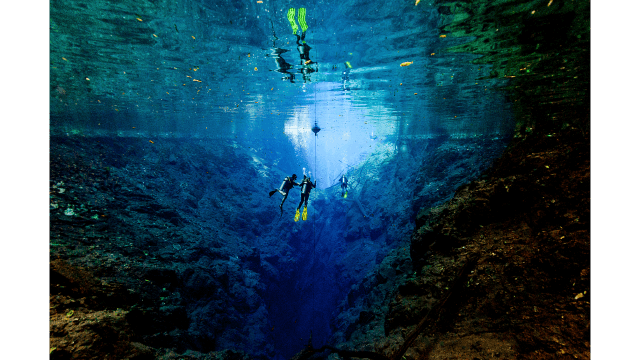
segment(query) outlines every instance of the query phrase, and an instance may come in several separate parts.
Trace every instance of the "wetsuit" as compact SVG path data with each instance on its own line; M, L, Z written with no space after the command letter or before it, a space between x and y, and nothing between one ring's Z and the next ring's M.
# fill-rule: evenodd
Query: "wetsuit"
M301 199L297 208L298 210L303 203L304 201L304 206L306 209L307 205L309 196L312 189L316 187L316 185L310 181L310 178L306 178L302 183L301 186Z
M342 184L341 185L342 190L343 190L342 194L344 197L344 193L346 190L348 181L345 175L344 177L344 174L341 180Z
M280 207L282 210L282 207L288 195L289 190L294 186L300 186L300 184L296 183L293 179L292 177L285 177L279 189L275 189L274 191L270 192L270 196L277 191L284 196L283 197Z

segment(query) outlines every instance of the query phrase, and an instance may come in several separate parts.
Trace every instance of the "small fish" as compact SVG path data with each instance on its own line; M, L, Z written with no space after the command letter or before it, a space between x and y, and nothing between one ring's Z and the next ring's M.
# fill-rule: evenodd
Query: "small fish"
M440 35L440 38L446 38L446 34L442 34L444 35Z
M180 33L179 32L176 24L174 24L174 25L176 32Z
M258 71L258 68L256 67L254 67L254 71Z
M136 19L141 22L143 21L141 18L137 17Z
M400 64L401 67L408 66L414 63L413 62L413 61L409 62L404 62Z
M196 39L195 36L192 35L191 37L195 40Z
M157 38L158 36L155 34L152 35Z
M155 143L151 140L148 141L153 144Z
M416 0L415 5L416 7L418 5L421 0Z
M200 82L201 84L202 81L195 79L192 80L195 82Z

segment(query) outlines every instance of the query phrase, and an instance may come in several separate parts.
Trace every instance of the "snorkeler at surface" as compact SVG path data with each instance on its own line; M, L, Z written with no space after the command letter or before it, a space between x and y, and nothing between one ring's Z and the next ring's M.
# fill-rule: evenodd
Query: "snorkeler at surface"
M312 183L310 178L303 174L303 180L301 183L301 199L296 211L294 219L297 222L299 219L300 214L299 210L300 206L304 203L304 207L302 215L302 220L305 221L307 220L307 206L310 193L312 189L316 187L316 183L314 182Z
M282 201L280 205L281 213L281 217L282 215L283 209L283 205L285 201L288 196L289 190L294 186L299 186L301 185L295 182L295 181L297 177L295 173L290 177L285 177L279 189L275 189L269 192L269 196L271 197L275 192L279 192L283 197Z
M309 74L310 74L316 71L310 65L316 63L310 59L310 50L312 49L305 41L306 32L308 28L305 18L306 16L306 8L298 8L298 23L299 21L302 35L297 35L298 27L295 21L295 8L290 8L287 13L287 18L292 27L293 33L297 38L296 42L298 51L300 55L300 59L301 67L300 71L303 75L303 80L306 81L310 80Z

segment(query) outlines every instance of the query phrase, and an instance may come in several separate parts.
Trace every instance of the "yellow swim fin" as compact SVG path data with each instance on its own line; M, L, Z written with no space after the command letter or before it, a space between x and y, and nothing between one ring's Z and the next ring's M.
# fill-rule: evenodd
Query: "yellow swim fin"
M298 208L296 211L296 213L294 219L295 222L299 221L300 213ZM304 221L304 218L303 219Z
M293 32L293 34L296 34L298 30L298 27L295 21L295 8L290 8L287 13L287 18L292 28Z
M307 207L305 206L303 210L302 216L302 220L305 221L307 220Z
M300 25L301 29L303 33L307 31L308 27L305 19L306 15L306 8L299 8L298 13L298 21Z
M347 198L347 196L348 192L346 190L343 196L343 198Z

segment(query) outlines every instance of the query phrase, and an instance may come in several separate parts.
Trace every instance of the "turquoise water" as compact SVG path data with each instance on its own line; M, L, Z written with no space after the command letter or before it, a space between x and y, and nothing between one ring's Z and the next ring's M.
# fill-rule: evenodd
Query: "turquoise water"
M68 219L85 210L100 221L105 213L121 222L105 224L107 236L96 242L142 273L151 266L167 269L178 278L169 291L185 315L173 336L171 318L155 330L139 331L139 341L155 348L200 351L242 350L257 358L289 358L304 347L312 334L314 347L348 338L350 318L361 317L357 299L367 288L358 283L381 266L386 256L407 245L418 209L442 203L463 183L479 176L503 150L514 128L511 104L501 90L508 80L490 76L492 65L473 64L478 55L446 51L471 39L448 36L440 30L444 20L432 2L350 1L85 1L53 0L50 4L50 115L52 182L59 188L74 187L78 198L54 198L53 218ZM307 223L292 221L300 197L294 187L280 218L280 194L270 198L265 194L293 173L311 176L319 184L311 196ZM68 242L79 253L63 253L72 261L86 265L82 246ZM337 183L343 173L351 179L349 197L343 198ZM117 270L112 280L126 283L140 274L132 271ZM72 167L77 162L97 179L77 178ZM131 242L150 259L133 255L123 244ZM286 16L294 8L298 39ZM69 236L53 219L53 236ZM91 262L89 266L109 274L110 265ZM300 8L306 8L304 41ZM310 130L316 125L321 129L317 136ZM153 291L142 289L142 299ZM147 203L129 206L143 198ZM149 309L165 306L154 302Z
M241 143L279 145L288 141L309 160L314 156L341 160L345 165L318 163L318 174L328 178L336 177L346 165L354 165L373 150L371 138L377 138L377 143L426 138L441 135L464 137L481 135L501 136L512 131L510 107L501 93L493 91L506 81L502 79L478 80L489 75L490 66L470 64L474 55L449 53L445 49L465 40L440 37L438 12L426 2L420 4L364 1L319 2L255 1L233 2L201 1L114 2L51 1L51 132L55 134L72 132L112 136L178 136L238 139ZM294 34L286 16L288 9L305 7L308 27L305 37L311 63L306 65L301 61ZM316 144L310 129L316 121L322 130Z

